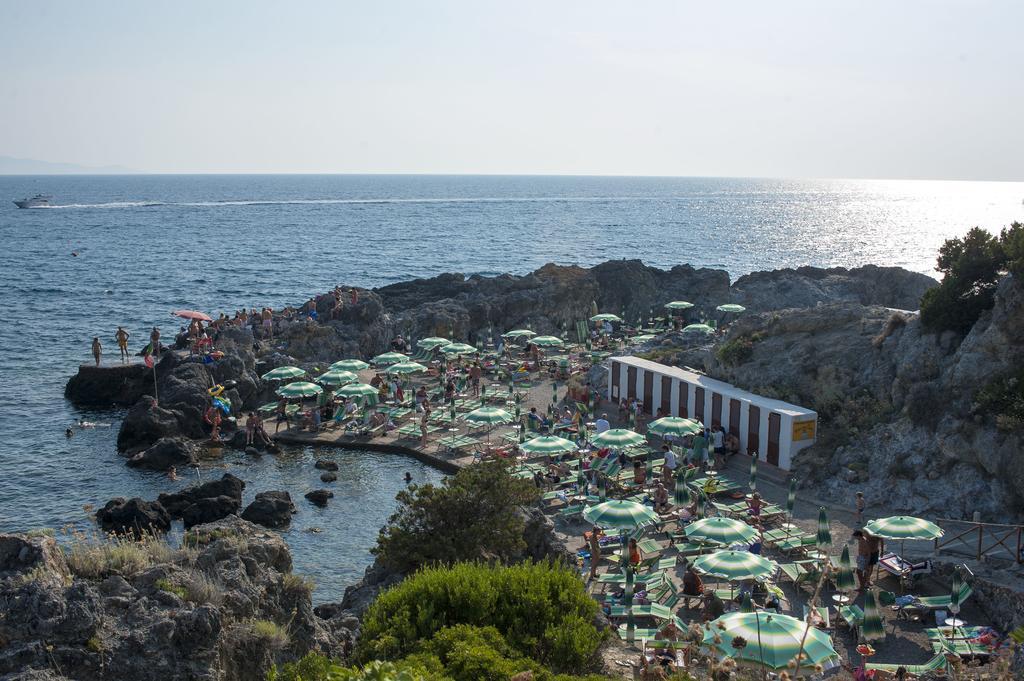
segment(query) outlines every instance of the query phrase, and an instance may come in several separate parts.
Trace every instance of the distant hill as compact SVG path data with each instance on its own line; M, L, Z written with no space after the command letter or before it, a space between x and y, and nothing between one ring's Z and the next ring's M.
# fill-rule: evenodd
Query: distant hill
M124 174L138 172L132 169L121 166L89 166L70 163L44 161L32 159L24 159L5 156L0 156L0 175L75 174Z

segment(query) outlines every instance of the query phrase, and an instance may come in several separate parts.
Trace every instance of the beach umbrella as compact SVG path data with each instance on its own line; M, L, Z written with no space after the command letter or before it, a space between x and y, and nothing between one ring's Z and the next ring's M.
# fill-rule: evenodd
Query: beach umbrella
M478 349L473 346L463 343L452 343L440 347L440 351L447 356L457 356L477 353Z
M563 345L562 339L554 336L538 336L531 339L531 342L538 347L559 347Z
M630 341L634 343L644 343L654 339L656 335L652 334L641 334L631 338Z
M502 334L502 337L507 339L524 338L529 338L533 337L537 335L536 333L530 330L526 329L516 329Z
M756 491L756 486L757 468L758 460L757 456L752 456L751 461L749 475L749 487L752 492Z
M664 437L666 435L682 436L700 431L703 427L697 422L690 419L678 417L665 417L652 421L647 428L648 432Z
M266 414L268 413L272 413L276 410L278 403L276 402L268 402L257 408L258 412Z
M193 320L197 320L207 322L213 322L212 318L208 315L199 311L182 309L173 311L171 314L178 317Z
M838 570L835 581L837 591L845 593L853 590L855 586L853 567L850 555L849 546L847 543L844 547L839 560Z
M817 530L817 545L822 552L826 552L832 543L832 539L830 530L830 526L825 507L820 507Z
M585 471L582 465L582 460L579 464L577 479L577 485L579 493L583 495L587 495L589 491L589 482Z
M646 440L644 436L631 430L623 429L610 429L595 436L591 441L596 445L603 447L621 448L643 444Z
M712 334L716 331L711 327L705 324L696 323L694 324L690 324L684 327L681 331L685 333L691 332L708 334Z
M786 506L786 511L788 519L792 521L794 512L796 496L797 482L796 478L791 478L789 484Z
M314 383L299 381L282 386L275 392L280 396L286 398L294 398L309 397L317 395L324 391L322 387Z
M736 581L768 578L777 571L778 565L773 561L747 551L737 551L727 550L701 555L692 561L693 569L708 575L731 582Z
M799 656L803 642L803 657L798 664L802 667L814 667L819 664L827 669L840 665L841 659L833 646L828 634L794 617L763 611L748 613L739 611L726 614L710 623L705 632L703 644L721 658L732 658L736 661L777 670L785 668Z
M902 540L933 540L943 536L944 530L933 523L923 519L910 516L895 516L869 521L863 529L874 535L885 539Z
M885 637L884 629L881 619L875 595L873 590L868 590L865 595L864 619L861 628L861 633L864 640L869 641L880 639Z
M330 365L329 370L334 371L346 371L357 372L369 368L370 365L358 359L343 359L345 360L340 360Z
M688 538L698 541L717 543L725 545L748 544L754 540L757 534L754 528L738 520L724 517L712 517L695 521L686 526L684 531Z
M962 587L962 581L959 569L954 569L951 588L951 595L949 611L953 617L953 622L954 626L962 626L962 622L956 619L960 611L960 591Z
M408 361L393 364L386 369L386 374L403 375L417 373L427 371L427 367L416 362Z
M513 415L502 409L495 407L483 407L469 412L463 416L464 420L474 423L492 425L508 423L514 420Z
M262 375L260 379L267 381L284 380L303 377L306 375L306 371L300 368L292 366L280 366Z
M419 340L417 343L418 346L425 349L431 350L437 347L451 344L452 341L441 337L429 337Z
M532 439L521 446L520 449L529 454L557 454L572 451L576 449L576 444L570 440L556 436L541 436Z
M702 491L698 491L697 495L696 514L699 519L707 518L707 497Z
M389 365L407 361L410 358L404 354L396 352L389 352L378 355L371 360L374 364L381 365Z
M358 380L358 376L354 373L350 371L338 370L330 370L321 375L316 378L316 382L332 386L341 386Z
M370 404L375 404L378 396L378 390L372 386L362 383L349 383L335 391L336 395L348 398L360 398L369 400Z
M716 310L721 312L734 313L740 313L745 311L746 309L744 306L736 304L725 304L717 306Z
M692 308L695 305L686 301L672 301L665 304L664 308L676 311L680 311Z
M677 507L688 507L692 502L690 491L683 473L680 470L675 477L674 502Z
M588 507L584 511L583 516L585 520L593 525L607 529L631 530L657 522L659 517L650 507L636 502L621 500L611 500Z
M597 483L598 497L600 502L605 502L607 495L607 485L605 477L603 473L597 473Z
M601 322L605 321L614 322L621 322L622 320L619 316L609 313L600 313L602 314L597 314L590 317L590 322Z

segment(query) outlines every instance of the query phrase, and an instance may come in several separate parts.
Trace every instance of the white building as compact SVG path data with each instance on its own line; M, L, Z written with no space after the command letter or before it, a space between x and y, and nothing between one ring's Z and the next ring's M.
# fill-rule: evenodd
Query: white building
M644 412L654 416L660 410L664 415L679 416L696 420L708 426L722 426L726 432L739 437L741 453L757 453L759 460L789 471L795 454L814 443L816 438L817 412L778 400L763 397L695 372L630 356L611 358L607 397L617 403L621 400L635 397L642 402Z

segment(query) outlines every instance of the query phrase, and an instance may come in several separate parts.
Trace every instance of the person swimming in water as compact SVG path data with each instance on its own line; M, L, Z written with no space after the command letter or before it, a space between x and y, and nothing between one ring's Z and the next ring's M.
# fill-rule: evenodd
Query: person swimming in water
M65 434L67 438L69 438L73 437L74 433L73 429L71 427L67 427L65 431Z
M404 479L407 484L411 483L413 478L412 477L411 473L407 471L406 473L405 471Z
M173 465L167 470L167 475L170 480L177 480L177 476L176 469Z

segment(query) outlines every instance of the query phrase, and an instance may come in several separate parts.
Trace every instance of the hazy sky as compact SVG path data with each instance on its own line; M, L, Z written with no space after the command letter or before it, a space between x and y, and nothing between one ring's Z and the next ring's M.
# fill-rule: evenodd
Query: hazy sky
M434 1L404 2L151 2L0 0L0 155L97 165L117 164L151 172L318 172L539 173L989 179L1024 180L1024 1L857 1L543 2Z

